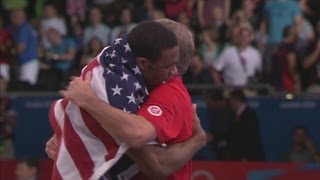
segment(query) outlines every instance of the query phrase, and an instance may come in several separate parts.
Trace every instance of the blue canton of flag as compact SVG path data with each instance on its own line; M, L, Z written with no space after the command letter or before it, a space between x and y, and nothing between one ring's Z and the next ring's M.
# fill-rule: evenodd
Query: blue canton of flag
M107 48L101 53L99 61L104 69L103 75L105 79L105 85L108 98L111 105L124 111L132 113L136 113L140 105L148 95L148 92L146 87L141 73L133 57L130 47L129 47L127 35L126 35L121 38L116 39L111 46Z

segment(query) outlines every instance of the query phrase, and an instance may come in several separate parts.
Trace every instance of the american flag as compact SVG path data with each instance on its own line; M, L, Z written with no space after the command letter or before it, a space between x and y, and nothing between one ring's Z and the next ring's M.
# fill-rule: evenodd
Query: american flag
M86 111L75 104L65 99L60 99L52 103L50 110L49 117L51 125L58 139L58 147L56 159L54 163L52 179L98 179L118 161L128 148L126 144L120 142L109 135L94 118L89 115ZM141 74L136 64L131 52L126 35L124 37L116 39L112 45L103 49L99 55L82 70L81 76L83 79L88 71L92 71L92 77L91 86L94 93L101 99L115 107L130 113L136 113L140 105L144 100L148 94Z

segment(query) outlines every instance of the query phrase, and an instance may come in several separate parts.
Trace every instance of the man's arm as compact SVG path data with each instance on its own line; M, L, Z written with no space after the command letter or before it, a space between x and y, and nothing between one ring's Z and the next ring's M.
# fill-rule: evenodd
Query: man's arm
M137 163L142 170L144 174L152 178L157 178L161 179L171 174L182 167L184 165L193 157L195 153L203 147L206 143L206 136L204 131L202 128L194 106L194 119L193 136L187 140L183 142L170 145L164 147L157 145L147 145L143 147L136 149L129 149L126 154L133 160ZM46 144L46 148L45 150L49 158L54 160L55 158L57 147L57 143L55 135L51 138L50 138Z
M164 147L159 146L155 145L147 145L141 148L135 149L129 149L127 155L139 165L144 174L154 179L162 179L170 175L182 167L193 157L195 153L203 147L206 143L206 135L200 124L200 122L196 112L195 105L194 108L194 119L193 136L187 140L183 142L174 144Z
M140 147L151 141L155 140L157 136L155 128L151 123L144 118L144 117L128 113L126 113L119 109L113 107L97 97L91 90L91 81L92 77L91 72L88 72L84 80L78 77L75 78L70 82L69 87L65 90L61 91L61 94L67 99L73 102L79 106L84 109L100 123L104 129L114 137L123 142L134 148Z

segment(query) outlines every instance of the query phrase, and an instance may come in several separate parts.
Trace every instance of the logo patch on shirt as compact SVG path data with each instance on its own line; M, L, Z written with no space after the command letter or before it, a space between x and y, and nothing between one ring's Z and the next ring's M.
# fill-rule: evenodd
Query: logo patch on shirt
M162 115L162 111L160 107L156 106L149 106L148 109L147 109L150 114L154 116L161 116Z

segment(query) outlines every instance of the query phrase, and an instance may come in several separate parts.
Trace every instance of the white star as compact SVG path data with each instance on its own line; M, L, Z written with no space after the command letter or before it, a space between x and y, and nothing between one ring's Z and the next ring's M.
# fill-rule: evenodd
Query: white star
M109 73L114 74L114 72L109 68L107 67L106 66L107 74L111 74Z
M132 103L131 102L135 104L136 104L135 98L133 94L132 92L130 96L126 96L129 100L128 104Z
M125 48L125 52L130 51L131 51L131 50L128 43L124 45Z
M128 79L129 75L124 73L123 71L123 77L122 75L121 80L125 80L124 79L128 81Z
M120 91L124 88L119 88L118 85L118 83L115 88L111 88L113 92L113 95L117 95L115 94L121 95Z
M141 86L139 82L134 82L135 90L137 90L141 88Z
M121 60L124 65L127 61L127 60L122 57L121 56Z
M109 65L112 70L114 66L115 68L115 64L110 63Z
M123 111L126 112L131 113L131 111L127 111L125 107L124 106Z
M111 55L111 58L116 57L116 53L115 55L116 51L114 49Z
M108 57L109 56L108 52L106 52L105 57Z
M134 69L133 67L132 70L133 70L135 75L137 74L141 74L139 69L137 65Z
M144 96L139 96L139 94L136 100L137 103L139 104L143 102L144 98Z
M118 38L116 39L115 40L115 44L120 44L120 42L122 39L123 38Z

